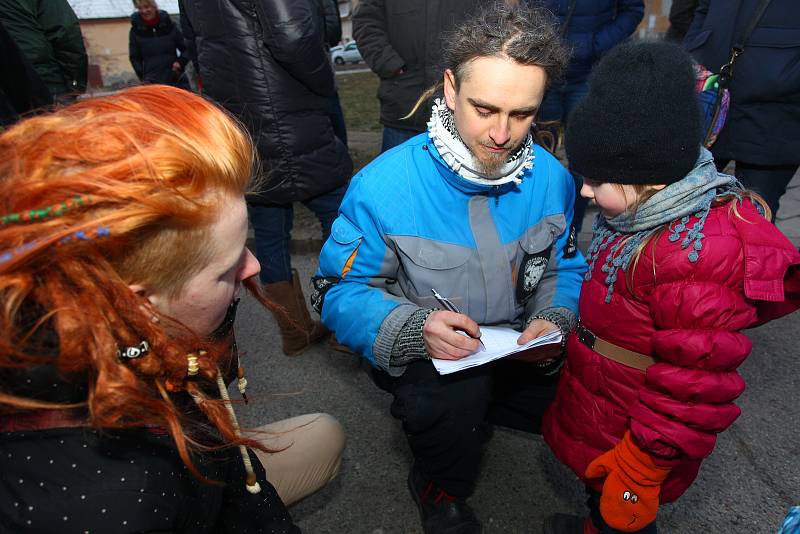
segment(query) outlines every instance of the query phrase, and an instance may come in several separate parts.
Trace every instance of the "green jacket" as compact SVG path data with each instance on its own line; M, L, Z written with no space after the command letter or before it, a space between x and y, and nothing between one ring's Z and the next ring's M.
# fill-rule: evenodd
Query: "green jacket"
M36 71L54 95L70 92L82 92L86 89L88 61L77 17L66 0L0 0L0 19L18 46L26 55Z

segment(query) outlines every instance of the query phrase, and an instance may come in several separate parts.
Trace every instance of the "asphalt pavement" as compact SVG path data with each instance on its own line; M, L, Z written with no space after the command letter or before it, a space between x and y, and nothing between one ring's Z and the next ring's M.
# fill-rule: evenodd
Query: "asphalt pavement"
M239 312L237 331L249 382L250 405L238 408L243 423L253 426L303 413L327 412L338 418L344 426L348 440L339 477L326 488L292 507L291 514L305 533L421 533L417 510L405 486L411 454L400 426L389 414L390 396L375 387L358 357L333 351L323 343L294 358L281 354L277 328L271 316L251 299L244 298ZM743 413L730 429L720 435L715 452L705 461L697 481L677 503L663 506L659 514L659 532L688 534L775 533L790 506L800 504L800 414L796 332L800 332L800 314L795 314L748 332L754 344L753 352L740 369L749 386L738 401ZM498 428L489 442L476 492L470 501L488 533L539 533L544 517L551 512L585 513L583 488L575 476L555 459L539 436ZM310 214L298 208L293 243L293 261L303 280L308 280L317 265L318 227ZM777 224L795 244L800 244L800 175L795 178L783 200ZM585 248L589 233L583 232L579 241Z

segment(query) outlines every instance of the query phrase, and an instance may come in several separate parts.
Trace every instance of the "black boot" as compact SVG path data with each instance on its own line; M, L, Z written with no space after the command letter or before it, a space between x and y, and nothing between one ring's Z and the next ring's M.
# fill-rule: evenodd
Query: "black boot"
M408 484L412 497L417 504L419 508L424 534L479 534L483 531L481 524L465 500L453 497L438 487L431 481L426 480L412 464L408 480Z

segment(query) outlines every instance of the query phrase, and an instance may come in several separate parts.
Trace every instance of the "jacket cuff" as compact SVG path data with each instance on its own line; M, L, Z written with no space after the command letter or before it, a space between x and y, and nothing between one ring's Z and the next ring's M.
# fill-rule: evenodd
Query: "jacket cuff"
M374 364L379 368L392 374L391 369L391 358L392 350L402 329L412 314L413 314L421 308L409 303L405 303L397 306L388 314L381 324L374 342L373 347ZM403 374L401 369L399 373L395 367L395 375Z
M569 309L564 307L555 307L551 308L546 308L535 313L528 318L525 323L526 329L534 319L540 319L553 323L560 329L562 336L562 344L565 344L568 336L576 326L577 320L575 313Z
M408 319L401 329L392 350L390 357L390 371L397 370L400 375L407 364L420 359L430 359L430 355L426 350L423 333L423 327L429 315L436 310L430 309L417 309Z
M405 66L406 62L398 55L396 55L383 63L377 73L381 79L391 79L396 77L397 72Z
M530 316L525 322L526 329L534 319L539 319L554 323L559 329L562 335L561 346L561 353L557 358L534 363L536 364L544 375L550 376L558 373L563 365L565 353L566 342L569 335L575 327L577 322L576 315L569 308L560 307L546 308Z

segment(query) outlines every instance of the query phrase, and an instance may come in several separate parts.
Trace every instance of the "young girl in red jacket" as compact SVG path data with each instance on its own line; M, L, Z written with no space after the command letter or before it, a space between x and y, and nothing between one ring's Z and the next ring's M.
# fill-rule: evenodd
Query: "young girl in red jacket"
M589 266L580 296L578 327L568 340L566 361L555 399L544 419L543 436L557 457L580 477L589 491L589 519L558 514L545 520L545 533L655 532L658 504L676 500L693 483L703 459L711 454L718 434L731 425L741 412L734 402L746 385L736 370L751 351L751 342L740 331L789 313L800 307L800 254L770 220L762 200L743 190L734 177L717 172L711 155L701 144L701 122L694 90L694 74L690 58L677 46L661 42L624 44L609 53L595 68L588 95L571 116L566 135L566 148L571 168L586 177L580 194L595 201L600 209L588 255Z

